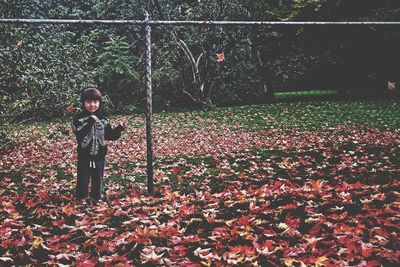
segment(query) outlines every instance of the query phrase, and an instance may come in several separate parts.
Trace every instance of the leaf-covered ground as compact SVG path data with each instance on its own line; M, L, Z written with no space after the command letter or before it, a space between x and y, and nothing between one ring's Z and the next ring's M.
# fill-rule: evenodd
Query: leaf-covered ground
M155 181L157 193L152 197L146 195L145 133L143 116L113 117L114 122L125 118L131 127L119 141L109 144L104 190L106 194L105 201L84 212L73 196L75 181L75 141L69 129L68 122L24 125L13 137L19 145L16 149L0 152L0 265L20 265L139 266L143 265L194 266L391 266L400 265L400 127L400 102L317 102L250 106L218 109L207 112L159 113L154 116Z

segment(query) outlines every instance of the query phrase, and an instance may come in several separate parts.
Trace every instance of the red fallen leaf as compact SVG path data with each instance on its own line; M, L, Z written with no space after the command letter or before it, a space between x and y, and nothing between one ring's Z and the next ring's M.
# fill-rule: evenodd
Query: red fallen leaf
M346 257L346 259L350 261L353 260L356 256L362 254L360 253L361 247L357 244L357 240L355 239L350 239L345 243L348 253Z
M172 169L172 174L175 174L176 175L181 173L181 171L179 167L174 166Z
M81 226L85 226L90 224L90 221L89 220L85 218L86 219L80 219L75 221L76 225L76 226L80 227Z
M52 226L59 226L64 224L65 222L65 221L64 217L61 217L61 219L54 221L50 222L54 225Z
M182 240L178 242L182 244L188 243L192 243L199 242L200 240L199 236L197 234L195 235L191 235L182 237Z
M184 216L187 216L195 213L197 209L197 206L193 205L185 205L180 208L180 214Z
M146 252L148 253L141 252L140 254L140 258L144 263L149 262L159 262L162 258L164 256L165 252L161 253L162 254L158 254L153 250L150 251L152 252L148 251Z
M272 240L267 240L263 242L260 246L262 248L269 248L267 249L271 250L275 248L274 244L276 243Z
M47 191L43 191L39 194L38 195L39 199L41 200L46 199L47 195Z
M98 263L99 262L95 259L87 259L83 262L77 262L77 265L75 266L80 267L93 267L97 265Z
M239 173L238 178L242 179L246 179L248 177L243 173Z
M127 214L127 211L121 210L119 209L115 211L114 214L116 216L123 216Z
M226 236L228 228L227 226L223 226L221 227L217 227L213 229L212 236L217 236L219 237Z
M247 257L251 257L255 255L256 251L255 251L253 246L249 246L243 245L233 246L233 247L228 245L229 248L231 253L236 254L242 255Z
M289 209L290 210L297 208L297 205L293 204L288 204L281 207L283 208L281 209L285 210Z
M78 212L71 206L64 206L62 209L62 210L65 214L69 216L74 215L76 215Z
M22 240L11 240L11 239L3 241L2 243L2 247L6 248L6 247L10 246L15 247L22 247L28 244L27 240L24 238L20 239Z
M298 218L296 218L292 217L290 213L288 213L285 219L286 224L290 227L294 228L298 228L298 227L300 223L300 219Z
M33 199L29 199L29 201L24 204L29 208L35 207L37 205L37 201L36 203Z
M193 250L193 254L196 256L205 256L209 254L211 250L211 248L207 248L203 249L199 247L194 251Z
M185 246L181 245L178 245L174 246L173 250L174 251L172 252L178 256L183 256L187 253L185 252L189 249Z
M140 192L136 189L131 189L133 190L129 190L129 194L131 198L141 197L140 196Z
M321 228L322 224L321 223L317 223L313 226L312 227L309 232L310 235L317 235Z
M302 165L309 165L310 164L309 161L304 160L303 158L298 158L298 162Z
M59 254L55 256L57 260L62 260L62 259L66 260L70 260L70 258L74 258L73 259L76 257L70 254L62 253L60 254Z
M157 235L156 231L152 230L146 226L143 229L139 227L140 228L137 228L134 234L136 234L141 237L147 237L149 238L157 236Z
M27 194L26 191L20 199L20 202L24 204L27 202Z
M225 59L224 52L220 53L217 53L217 62L223 62Z
M265 231L264 229L263 235L267 236L268 237L276 236L277 235L275 231L271 229L266 229Z
M111 264L113 260L112 256L101 256L103 257L99 257L99 263L101 263L105 265L106 266L111 266Z
M160 227L159 236L162 237L179 236L183 236L183 235L177 228L170 226L166 226L168 227Z
M20 230L20 234L26 236L30 239L34 238L33 237L33 233L31 229L32 228L25 228L27 229L22 229Z
M128 267L133 265L129 264L124 263L128 261L128 259L126 256L122 256L114 254L113 253L112 258L113 266L118 267ZM115 264L115 262L118 262L119 261L120 263Z
M115 231L109 230L101 230L97 232L96 235L98 237L103 237L107 236L112 235L116 232Z
M66 107L67 112L71 113L75 111L76 109L76 108L72 106L67 106L69 107Z
M3 208L4 211L11 215L15 214L16 213L16 209L15 206L9 206L11 207L7 207Z
M178 183L182 183L182 176L180 175L178 175L177 180Z
M104 253L105 252L109 251L109 247L107 243L103 241L101 245L95 244L95 246L100 254Z
M0 236L5 236L9 234L10 232L11 234L12 228L8 227L1 227L0 230Z
M364 249L362 249L362 255L364 258L368 258L369 257L374 253L374 249L369 247Z
M274 184L275 189L280 188L283 183L280 181L276 181Z
M249 218L248 216L244 216L242 217L238 220L239 224L243 226L247 226L249 223Z
M339 215L337 214L333 214L329 216L329 218L337 221L345 219L347 216L347 211Z
M232 227L231 234L233 235L237 234L237 233L239 229L238 225L237 227L236 225L233 229Z
M398 214L396 213L398 212L394 210L390 207L385 207L384 212L385 213L392 215Z

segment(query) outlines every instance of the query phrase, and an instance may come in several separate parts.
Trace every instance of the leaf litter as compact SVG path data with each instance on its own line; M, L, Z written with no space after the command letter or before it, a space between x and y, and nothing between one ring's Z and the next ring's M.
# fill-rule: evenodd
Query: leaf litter
M90 266L105 265L134 266L143 264L185 266L220 266L233 265L256 266L304 266L363 265L374 266L399 264L400 200L399 164L400 160L400 130L395 127L381 128L375 125L357 123L322 126L316 129L298 128L298 121L291 127L270 127L263 121L243 127L229 119L222 121L205 114L180 113L172 115L157 115L154 131L155 178L156 196L148 196L146 192L145 130L131 127L121 140L110 144L105 181L105 201L83 212L73 195L75 183L75 143L70 132L59 133L61 123L53 123L47 127L20 134L20 138L37 137L12 150L2 151L0 161L0 196L1 200L0 265L71 265ZM144 119L138 117L127 117L128 122L137 123ZM229 116L233 111L228 109L224 115ZM264 114L264 118L271 119L272 115ZM246 114L246 108L239 108Z

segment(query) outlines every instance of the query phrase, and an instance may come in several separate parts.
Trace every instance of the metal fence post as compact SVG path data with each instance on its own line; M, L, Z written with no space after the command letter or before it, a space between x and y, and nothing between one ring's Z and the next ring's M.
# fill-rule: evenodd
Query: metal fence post
M151 27L148 22L149 20L149 15L146 11L145 24L146 48L146 129L147 151L147 178L148 194L152 196L154 192L153 177L153 162L152 139L152 84L151 53Z

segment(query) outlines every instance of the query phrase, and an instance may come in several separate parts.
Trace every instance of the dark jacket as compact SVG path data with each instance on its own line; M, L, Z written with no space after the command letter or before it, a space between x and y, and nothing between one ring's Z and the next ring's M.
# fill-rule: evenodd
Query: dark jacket
M113 129L104 115L99 112L93 113L99 118L99 122L96 122L91 116L92 114L86 111L82 111L74 117L72 124L72 128L77 140L78 146L77 144L78 158L80 160L104 160L107 153L107 145L106 140L116 140L120 138L123 127L120 125Z

